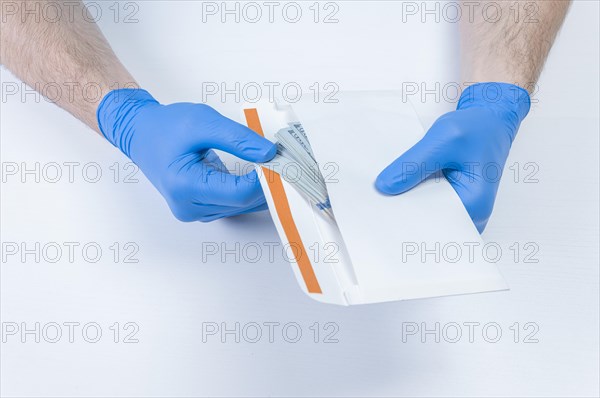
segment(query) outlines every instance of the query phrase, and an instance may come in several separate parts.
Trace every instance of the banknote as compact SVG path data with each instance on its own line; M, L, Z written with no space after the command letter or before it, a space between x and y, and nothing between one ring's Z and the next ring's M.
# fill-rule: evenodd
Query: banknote
M281 175L282 178L289 183L296 189L314 206L323 214L333 218L333 214L325 182L315 158L306 133L300 122L292 122L286 127L279 130L275 135L277 147L277 155L269 162L261 163L261 166L265 167Z

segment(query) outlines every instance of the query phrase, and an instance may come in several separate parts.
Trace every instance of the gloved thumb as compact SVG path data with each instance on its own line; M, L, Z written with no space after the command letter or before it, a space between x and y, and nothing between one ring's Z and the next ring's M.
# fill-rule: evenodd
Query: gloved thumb
M210 144L211 147L217 149L230 153L238 157L251 162L266 162L272 159L276 155L277 147L274 143L262 137L247 127L227 118L223 118L220 122L219 128L217 130L218 136L214 138Z
M424 140L421 140L394 161L381 172L378 176L375 183L376 188L381 192L387 194L394 195L403 193L411 189L433 174L442 169L444 157L434 146Z

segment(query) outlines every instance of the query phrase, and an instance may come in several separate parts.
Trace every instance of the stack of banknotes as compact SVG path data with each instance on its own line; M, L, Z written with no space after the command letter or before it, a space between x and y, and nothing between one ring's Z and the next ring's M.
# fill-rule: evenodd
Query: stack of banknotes
M282 178L293 186L314 206L323 214L333 218L333 216L325 182L315 158L303 126L299 122L288 123L288 126L279 130L275 135L277 147L277 154L271 161L263 163L261 165L281 175Z

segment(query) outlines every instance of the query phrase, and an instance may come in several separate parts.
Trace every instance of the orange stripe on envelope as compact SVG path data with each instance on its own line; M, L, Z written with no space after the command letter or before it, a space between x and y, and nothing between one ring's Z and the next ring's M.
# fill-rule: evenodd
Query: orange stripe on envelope
M262 167L262 170L265 175L269 189L272 195L278 217L282 225L288 241L292 248L296 248L295 257L297 263L301 274L309 293L322 293L321 289L315 274L307 252L302 241L294 220L292 216L289 204L280 175L267 167ZM244 109L244 113L247 121L248 127L258 134L264 137L264 135L258 114L257 109Z

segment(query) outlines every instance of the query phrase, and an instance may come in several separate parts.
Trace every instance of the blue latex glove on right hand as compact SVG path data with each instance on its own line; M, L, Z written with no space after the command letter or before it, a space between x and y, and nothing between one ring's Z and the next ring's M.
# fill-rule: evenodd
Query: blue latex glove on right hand
M246 127L223 116L205 104L181 103L161 105L144 89L119 89L108 93L98 107L97 116L98 124L103 135L134 162L164 197L175 217L182 221L208 221L266 209L265 199L255 170L243 177L230 174L218 157L211 149L220 149L250 162L267 162L276 155L276 145Z
M491 215L502 172L512 144L521 122L528 113L530 106L529 94L523 89L515 85L504 83L481 83L467 87L462 94L456 110L440 117L421 140L383 170L377 178L375 185L383 193L396 195L408 191L433 174L441 170L461 199L479 232L483 231Z

